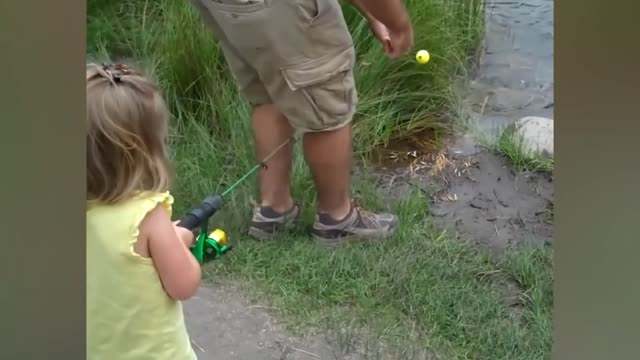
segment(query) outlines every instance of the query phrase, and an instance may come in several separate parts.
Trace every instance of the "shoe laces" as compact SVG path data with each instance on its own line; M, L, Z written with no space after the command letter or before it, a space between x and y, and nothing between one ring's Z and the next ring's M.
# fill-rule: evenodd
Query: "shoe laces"
M377 224L377 219L376 214L362 207L361 203L361 199L358 197L354 197L352 201L352 208L356 213L358 220L355 222L366 226L370 223Z

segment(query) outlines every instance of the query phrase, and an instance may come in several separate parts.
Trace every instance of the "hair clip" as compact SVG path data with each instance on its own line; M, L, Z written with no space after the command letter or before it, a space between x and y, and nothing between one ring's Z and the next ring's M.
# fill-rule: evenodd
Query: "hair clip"
M131 72L129 70L126 65L120 64L108 64L104 63L103 66L103 70L108 73L115 83L116 82L120 82L123 75L130 75Z
M119 73L111 73L111 75L114 81L119 83L120 81L121 83L121 76L123 76Z

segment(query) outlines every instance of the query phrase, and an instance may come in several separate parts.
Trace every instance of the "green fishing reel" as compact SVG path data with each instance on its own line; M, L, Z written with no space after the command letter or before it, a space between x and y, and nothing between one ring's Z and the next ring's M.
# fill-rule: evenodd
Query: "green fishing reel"
M194 245L189 249L200 264L219 258L231 249L226 233L220 229L216 229L209 233L207 229L207 225L209 218L213 216L222 204L222 196L215 195L205 198L200 205L188 212L177 225L190 230L200 226L201 230Z
M195 245L190 250L200 264L202 264L208 261L217 259L221 257L226 253L232 249L232 246L228 244L227 234L221 229L216 229L209 233L207 233L205 226L198 236Z

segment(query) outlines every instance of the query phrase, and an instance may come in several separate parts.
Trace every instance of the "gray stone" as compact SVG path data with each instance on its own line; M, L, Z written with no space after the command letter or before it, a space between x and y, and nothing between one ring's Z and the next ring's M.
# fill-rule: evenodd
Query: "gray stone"
M554 120L548 118L533 116L528 116L515 121L513 134L517 140L522 142L522 147L526 154L530 156L539 155L550 158L554 157Z

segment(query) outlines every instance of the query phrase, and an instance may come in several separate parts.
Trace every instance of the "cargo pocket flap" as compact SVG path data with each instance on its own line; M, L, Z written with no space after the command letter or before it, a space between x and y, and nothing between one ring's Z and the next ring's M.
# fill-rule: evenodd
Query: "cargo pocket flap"
M329 55L325 56L298 64L282 68L281 71L288 86L293 91L329 80L338 74L350 70L353 66L355 58L355 53L353 48L349 48L335 55Z

